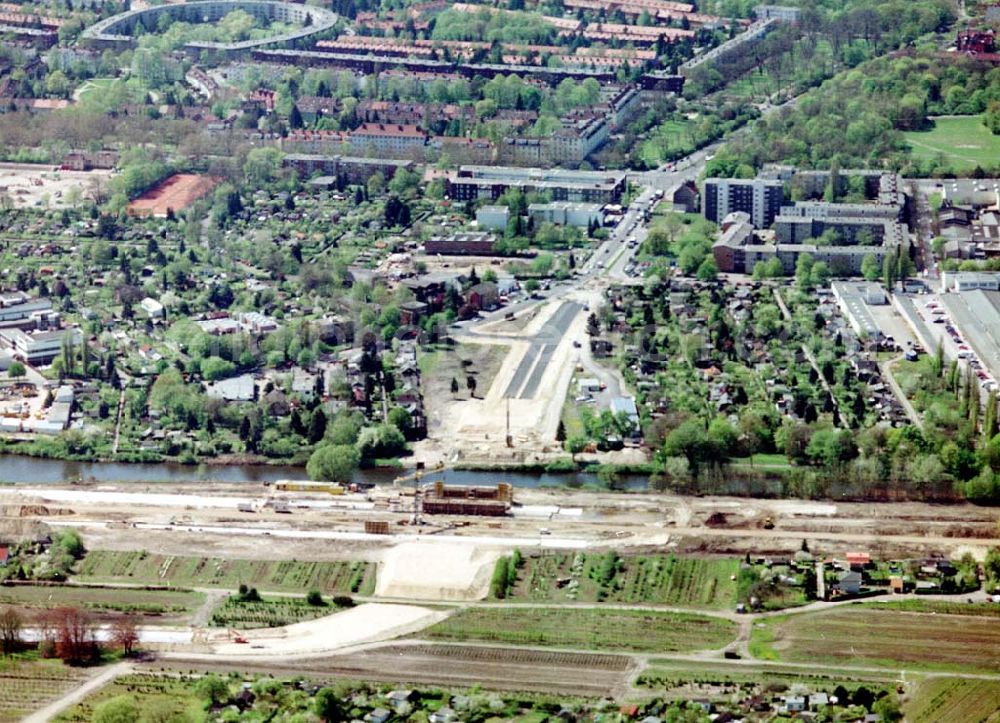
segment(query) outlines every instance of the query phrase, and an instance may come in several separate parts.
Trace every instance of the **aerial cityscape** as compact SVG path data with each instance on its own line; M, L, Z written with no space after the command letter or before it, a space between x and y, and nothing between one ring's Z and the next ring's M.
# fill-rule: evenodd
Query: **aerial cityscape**
M992 0L793 0L781 6L734 0L11 0L0 7L0 722L187 723L242 721L385 723L880 723L1000 723L1000 4Z

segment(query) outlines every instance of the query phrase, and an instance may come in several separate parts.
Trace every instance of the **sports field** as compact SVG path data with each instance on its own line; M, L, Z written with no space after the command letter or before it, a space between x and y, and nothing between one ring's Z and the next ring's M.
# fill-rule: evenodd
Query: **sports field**
M912 155L918 159L942 159L956 171L974 168L978 164L984 167L996 165L1000 159L1000 136L994 135L983 125L982 116L952 116L932 118L933 128L928 131L910 132L903 134L910 146Z
M210 192L215 185L215 180L194 174L174 174L144 193L128 205L128 213L139 216L166 216L169 210L179 212Z

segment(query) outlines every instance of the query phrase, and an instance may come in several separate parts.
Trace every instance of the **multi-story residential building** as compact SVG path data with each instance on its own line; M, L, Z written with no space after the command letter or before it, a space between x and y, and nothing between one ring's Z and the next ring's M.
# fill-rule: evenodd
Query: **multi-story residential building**
M702 194L704 215L706 219L718 223L730 213L736 211L741 211L750 215L751 222L754 228L761 229L769 227L781 209L784 201L784 185L782 180L757 178L753 179L730 179L710 178L705 180Z
M376 173L380 173L387 179L391 179L399 169L413 170L414 161L331 155L301 154L287 154L282 161L284 167L294 168L301 178L307 178L317 174L330 177L335 184L338 178L349 184L363 183Z
M618 171L579 171L555 169L475 166L462 166L448 177L448 193L454 200L495 200L510 188L518 188L525 192L537 191L550 193L553 200L601 203L617 203L626 189L626 173Z
M910 240L907 228L900 220L904 216L907 200L897 175L866 171L844 171L846 175L863 175L870 203L831 203L815 201L801 201L789 206L780 206L778 215L771 216L777 196L769 201L764 198L768 189L780 195L783 184L788 183L812 194L822 193L829 180L829 172L808 171L798 175L791 167L770 166L754 181L708 179L705 184L705 216L720 223L723 233L713 247L713 255L720 271L730 273L749 273L757 263L777 258L786 273L792 273L801 254L810 254L814 261L826 262L834 275L857 275L865 257L873 256L879 264L891 253L910 253ZM773 226L774 243L760 243L752 230ZM838 234L833 243L820 245L814 241L829 230Z
M364 123L356 129L348 134L348 144L352 151L360 155L372 155L389 158L422 158L428 135L415 125L372 123Z
M781 24L781 20L774 17L762 20L758 20L752 24L742 33L709 51L695 56L681 65L678 71L683 75L688 76L694 69L707 63L721 64L733 60L737 60L748 55L748 51L768 34Z
M766 5L762 4L754 7L754 14L758 20L764 20L775 19L785 23L796 24L800 21L801 15L801 8L792 6Z

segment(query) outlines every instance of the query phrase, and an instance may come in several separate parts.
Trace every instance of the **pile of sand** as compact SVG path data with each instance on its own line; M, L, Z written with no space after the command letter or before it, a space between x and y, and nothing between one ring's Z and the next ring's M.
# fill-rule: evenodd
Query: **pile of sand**
M228 633L213 633L208 642L214 655L231 656L316 655L351 647L405 636L441 621L448 615L448 611L436 611L417 606L392 604L370 603L317 619L277 628L248 630L241 633L249 642L241 643L230 642Z
M468 543L428 539L403 543L384 552L379 569L376 596L425 600L446 600L450 601L477 600L486 596L493 567L501 553L500 549L486 549Z

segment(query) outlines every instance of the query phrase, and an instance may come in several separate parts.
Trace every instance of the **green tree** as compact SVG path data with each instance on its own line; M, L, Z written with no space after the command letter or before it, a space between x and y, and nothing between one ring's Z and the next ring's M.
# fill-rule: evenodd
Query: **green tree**
M861 272L864 278L869 282L873 282L878 280L880 273L877 257L873 254L867 254L862 258L861 268Z
M883 262L883 268L882 272L883 278L883 282L888 292L892 293L897 275L896 264L891 254L886 256Z
M210 706L222 705L228 702L230 696L228 684L223 679L213 674L209 674L202 677L195 685L195 692L201 698Z
M316 715L328 723L338 723L349 718L346 714L342 697L338 692L332 688L327 687L319 690L316 694L314 701L314 710Z
M807 253L801 253L796 260L796 268L795 272L796 284L801 290L807 290L811 288L812 282L813 257Z
M984 115L984 123L989 131L995 135L1000 135L1000 101L993 100L988 103L986 111Z
M711 255L707 255L698 267L697 272L697 278L702 281L714 281L718 273L718 268L714 259Z
M24 377L26 373L26 368L24 364L18 361L13 361L9 366L7 372L9 378L17 378Z
M91 723L136 723L140 717L140 708L132 695L126 694L111 698L95 706L91 719Z
M327 420L326 415L323 411L322 407L317 407L313 412L310 422L308 437L310 443L315 444L324 438L327 426Z
M353 446L343 445L325 445L315 450L310 457L307 464L307 472L310 478L314 480L346 483L350 481L360 462L361 455Z
M896 723L902 720L903 716L898 699L894 694L890 693L876 700L872 707L872 712L879 716L880 723Z

